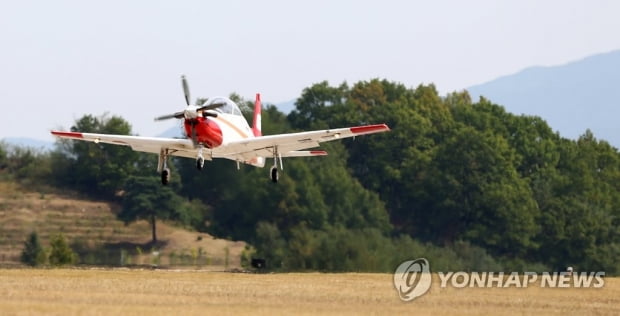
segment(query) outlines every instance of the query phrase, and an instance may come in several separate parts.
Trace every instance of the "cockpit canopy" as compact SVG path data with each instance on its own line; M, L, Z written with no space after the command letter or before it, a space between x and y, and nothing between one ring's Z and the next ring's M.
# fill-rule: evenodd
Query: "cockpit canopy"
M204 105L209 105L213 104L224 103L224 105L217 108L214 110L217 112L242 116L242 114L239 108L236 103L229 99L225 97L214 97L209 99Z

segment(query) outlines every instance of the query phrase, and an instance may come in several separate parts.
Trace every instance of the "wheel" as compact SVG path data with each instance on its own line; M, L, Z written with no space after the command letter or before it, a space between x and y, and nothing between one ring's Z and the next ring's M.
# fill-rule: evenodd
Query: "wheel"
M278 170L277 167L273 166L270 171L270 176L271 180L273 183L277 183L279 178Z
M161 174L161 181L162 185L167 185L169 183L170 177L170 170L167 168L163 170Z
M196 167L198 170L202 170L204 166L204 159L202 157L198 157L200 158L197 158L196 163Z

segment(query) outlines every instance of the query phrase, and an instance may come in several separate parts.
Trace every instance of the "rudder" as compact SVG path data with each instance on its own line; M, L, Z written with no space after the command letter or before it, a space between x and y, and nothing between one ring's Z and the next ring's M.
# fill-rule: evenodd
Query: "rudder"
M254 113L252 129L254 136L262 136L261 123L261 109L262 107L259 93L256 94Z

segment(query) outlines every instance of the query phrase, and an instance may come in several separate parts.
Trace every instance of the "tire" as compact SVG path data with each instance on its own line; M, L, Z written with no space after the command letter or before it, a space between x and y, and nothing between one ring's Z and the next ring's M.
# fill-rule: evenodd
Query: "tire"
M166 169L163 170L161 174L161 181L162 185L167 185L169 183L170 177L170 170L166 168Z
M277 183L279 179L279 176L277 167L272 167L270 171L270 176L271 180L273 183Z

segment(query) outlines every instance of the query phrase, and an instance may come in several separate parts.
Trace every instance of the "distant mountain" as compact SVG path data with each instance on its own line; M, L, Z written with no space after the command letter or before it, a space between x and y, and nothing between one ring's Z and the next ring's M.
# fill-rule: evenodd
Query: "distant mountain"
M281 112L287 115L295 109L295 105L296 99L294 99L292 100L275 104L276 108Z
M473 100L477 102L479 96L483 96L494 103L502 105L510 112L517 114L525 114L539 116L546 120L553 129L559 131L561 136L573 139L577 138L590 128L596 138L608 140L614 147L620 147L620 50L591 56L578 61L559 66L545 67L532 67L515 74L499 78L489 82L471 87L467 89Z
M37 139L27 138L10 137L0 140L6 144L21 147L25 147L37 150L44 151L50 151L54 149L54 143L51 141L46 141Z
M156 136L157 137L176 138L185 138L184 133L182 127L183 126L179 123L178 125L173 126L161 133Z

